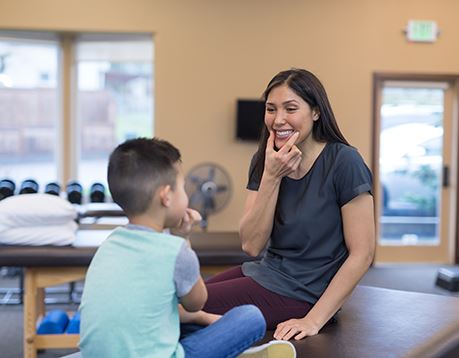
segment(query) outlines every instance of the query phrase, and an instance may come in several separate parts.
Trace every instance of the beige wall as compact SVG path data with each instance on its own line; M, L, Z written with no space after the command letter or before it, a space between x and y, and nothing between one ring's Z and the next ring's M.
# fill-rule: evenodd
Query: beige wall
M318 75L326 87L342 130L352 144L356 146L371 166L371 127L372 73L376 71L434 73L459 73L459 20L459 2L455 0L284 0L77 0L0 0L0 28L38 30L150 32L154 34L156 85L155 133L177 145L183 152L185 169L204 161L217 161L231 173L234 191L230 205L222 212L210 218L209 230L235 230L243 207L248 163L257 145L235 141L235 102L237 98L258 98L271 77L280 70L294 66L310 69ZM436 44L410 44L405 39L401 31L409 19L429 19L437 21L442 32Z

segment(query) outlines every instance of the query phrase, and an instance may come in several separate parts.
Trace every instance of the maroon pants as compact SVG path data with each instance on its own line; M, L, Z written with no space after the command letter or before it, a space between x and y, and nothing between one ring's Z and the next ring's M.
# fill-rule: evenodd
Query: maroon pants
M263 287L257 283L251 278L243 275L241 267L237 266L214 276L206 280L206 284L208 292L208 300L203 310L207 312L218 314L223 314L232 308L241 305L248 304L252 304L258 307L264 316L267 323L267 329L274 330L278 324L292 318L303 318L311 308L310 304L306 302L286 297L275 293Z

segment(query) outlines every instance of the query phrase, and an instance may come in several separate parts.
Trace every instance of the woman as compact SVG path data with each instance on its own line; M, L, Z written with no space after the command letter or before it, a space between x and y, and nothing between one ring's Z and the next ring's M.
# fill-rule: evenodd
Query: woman
M206 282L209 298L204 311L222 314L234 306L250 303L259 307L267 321L268 329L275 329L274 338L284 340L299 339L316 334L335 315L369 267L374 256L375 240L371 174L357 150L350 146L339 129L325 91L319 80L310 72L298 68L278 73L270 82L264 94L265 106L265 126L258 150L253 157L249 172L248 194L240 229L243 250L251 256L258 256L266 248L261 260L247 263L217 275Z

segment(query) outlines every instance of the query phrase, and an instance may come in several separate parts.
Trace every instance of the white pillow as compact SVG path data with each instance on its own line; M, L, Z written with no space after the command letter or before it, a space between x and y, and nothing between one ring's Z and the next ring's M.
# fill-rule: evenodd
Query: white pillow
M77 212L73 205L66 200L57 196L48 194L40 194L25 194L8 197L0 202L0 231L7 228L14 228L44 226L65 224L69 222L74 221L77 216Z
M73 221L67 222L69 223L58 225L54 225L31 227L25 227L7 228L3 230L0 230L0 243L10 245L29 245L33 246L50 245L55 245L60 246L72 244L76 238L76 232L78 225Z

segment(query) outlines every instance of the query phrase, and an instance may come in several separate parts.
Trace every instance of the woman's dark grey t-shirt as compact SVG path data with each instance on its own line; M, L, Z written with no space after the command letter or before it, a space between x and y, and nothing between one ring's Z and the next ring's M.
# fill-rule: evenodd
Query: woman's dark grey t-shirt
M307 174L299 180L284 177L281 182L276 206L272 231L268 247L261 261L244 263L242 268L244 275L252 278L259 284L275 293L314 304L322 294L335 274L348 256L348 252L344 240L341 207L357 196L365 192L372 194L372 174L355 148L339 143L328 143L324 148ZM252 176L247 186L249 190L258 190L260 180Z

